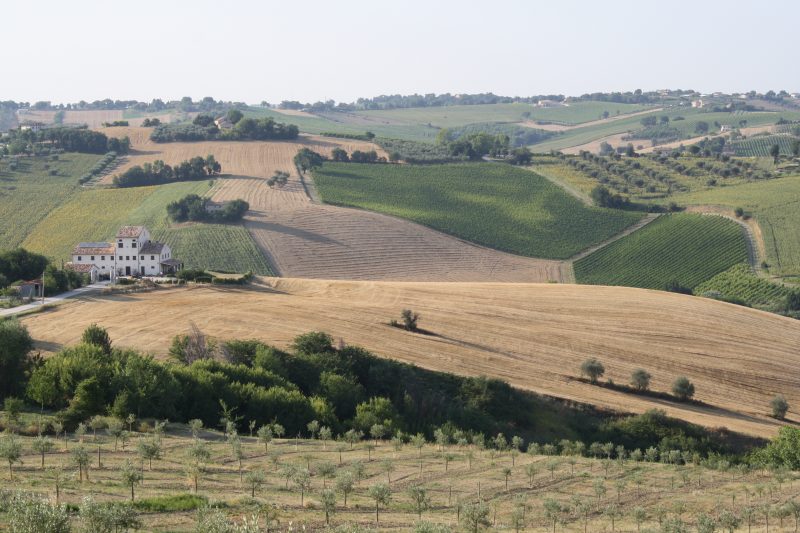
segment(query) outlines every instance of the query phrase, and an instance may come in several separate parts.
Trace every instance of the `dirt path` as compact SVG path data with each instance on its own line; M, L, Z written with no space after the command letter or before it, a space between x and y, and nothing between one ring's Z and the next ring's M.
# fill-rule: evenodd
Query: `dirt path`
M800 321L710 299L633 288L545 284L476 283L415 283L307 280L265 278L262 285L244 288L213 286L117 296L83 297L61 305L58 309L22 318L41 350L51 351L78 341L84 328L94 322L107 328L116 346L133 347L165 356L173 336L187 331L191 320L208 334L221 339L255 337L284 348L295 335L312 330L326 331L348 343L366 347L380 355L430 368L465 375L497 377L514 385L542 393L628 412L659 408L681 418L712 427L722 427L762 436L773 435L781 425L767 416L769 400L777 393L785 394L791 407L789 420L800 421L800 375L795 371L800 361ZM576 380L581 362L591 355L599 358L606 367L606 378L626 384L633 370L641 366L653 374L653 390L667 392L676 376L687 375L695 385L698 399L708 405L689 405L597 387ZM436 335L416 335L385 325L405 307L421 313L422 325Z
M541 129L547 131L555 131L560 132L580 128L605 124L637 116L655 113L663 110L663 108L655 108L637 112L613 116L603 119L599 119L574 125L552 124L539 124L536 120L521 122L519 125L536 129Z
M766 248L760 226L756 220L752 217L745 219L738 218L732 209L724 206L708 205L695 205L686 207L687 212L699 213L706 215L721 216L733 221L741 226L745 234L748 250L748 256L749 262L754 271L758 274L767 277L763 271L761 264L766 258Z

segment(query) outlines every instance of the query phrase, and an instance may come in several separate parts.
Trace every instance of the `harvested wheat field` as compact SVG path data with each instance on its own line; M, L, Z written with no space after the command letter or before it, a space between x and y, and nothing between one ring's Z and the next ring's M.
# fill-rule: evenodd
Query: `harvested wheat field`
M302 181L291 160L300 148L306 147L326 155L338 146L346 150L375 150L384 155L380 148L370 143L345 139L332 139L315 136L301 136L296 142L236 142L218 141L156 144L149 140L150 129L128 127L103 130L118 136L129 136L134 150L117 172L135 165L160 159L171 165L195 156L213 154L230 177L219 179L211 193L213 200L221 201L242 198L249 203L251 209L245 219L245 226L278 275L297 278L440 281L494 281L527 282L563 281L571 279L570 267L564 262L521 257L474 245L406 220L366 211L320 204L312 200L315 194L310 177ZM285 187L271 189L265 182L278 170L289 172L291 177Z
M206 333L221 339L257 338L284 348L296 334L319 329L381 355L429 368L465 375L485 375L500 378L516 386L546 394L629 412L661 407L671 415L712 427L723 427L753 435L772 436L780 425L766 415L769 400L777 393L784 393L794 410L788 417L797 422L800 399L800 375L795 371L800 360L800 321L712 300L664 292L617 287L540 284L355 282L266 278L250 288L201 287L122 296L87 297L66 304L56 309L22 319L42 350L52 351L78 341L82 330L93 322L107 328L116 345L135 347L164 356L173 336L187 331L192 320ZM592 386L577 380L579 364L589 356L596 356L606 365L606 377L625 384L634 369L641 367L652 373L654 391L668 391L675 376L686 375L694 382L700 404L689 405ZM406 307L422 314L420 325L432 335L409 333L386 324Z

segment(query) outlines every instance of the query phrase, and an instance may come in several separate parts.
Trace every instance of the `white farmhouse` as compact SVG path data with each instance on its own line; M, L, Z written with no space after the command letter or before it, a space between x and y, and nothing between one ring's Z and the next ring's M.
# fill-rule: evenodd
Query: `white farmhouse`
M114 279L119 276L157 276L176 272L183 267L183 263L173 258L170 247L166 244L151 240L149 232L144 226L123 226L117 233L115 243L101 242L86 242L80 243L73 249L72 256L71 268L82 270L86 268L78 265L94 265L97 269L97 279Z

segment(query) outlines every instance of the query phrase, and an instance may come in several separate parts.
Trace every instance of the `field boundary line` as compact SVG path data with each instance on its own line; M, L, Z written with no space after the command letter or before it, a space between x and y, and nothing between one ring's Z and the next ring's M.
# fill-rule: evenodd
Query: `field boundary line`
M591 197L569 184L559 179L549 175L537 168L524 166L523 168L539 175L543 177L555 185L559 186L561 188L566 192L590 207L595 207Z
M629 235L649 224L661 216L660 214L650 213L634 224L630 226L620 233L600 243L588 248L572 257L567 260L571 265L576 261L580 260L624 237Z

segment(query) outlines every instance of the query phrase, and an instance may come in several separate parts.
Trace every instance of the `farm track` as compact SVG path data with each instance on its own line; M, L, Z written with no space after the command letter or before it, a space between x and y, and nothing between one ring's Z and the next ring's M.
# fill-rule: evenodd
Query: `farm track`
M770 399L777 393L784 394L791 406L800 405L800 377L794 369L800 361L796 348L800 341L800 323L792 319L709 299L632 288L554 284L461 283L416 283L265 278L248 288L201 287L119 296L87 296L61 305L58 309L22 318L41 350L53 351L78 341L84 328L94 322L107 328L117 347L135 347L164 357L174 335L187 332L191 320L207 334L221 339L253 337L284 348L296 334L318 329L384 356L432 369L466 375L495 377L527 390L622 411L640 412L656 407L691 422L762 436L772 436L781 424L766 416ZM666 392L677 375L686 375L694 382L700 404L682 404L654 397L629 394L577 381L578 366L590 354L604 362L609 380L626 384L633 369L642 367L653 374L653 390ZM405 307L421 314L422 325L434 335L416 335L385 325ZM794 406L788 417L791 422L800 420Z
M149 130L141 128L107 128L107 132L130 137L134 150L120 172L131 166L158 159L174 164L194 156L213 153L228 175L218 180L211 197L218 201L242 198L252 206L243 223L278 275L297 278L432 281L478 281L531 282L564 281L570 278L568 265L563 262L522 257L478 246L402 219L362 210L315 203L313 185L309 176L301 178L291 160L299 148L307 147L328 155L335 146L349 151L379 149L372 144L356 141L304 136L297 142L213 142L156 144L149 141ZM285 187L269 188L265 182L277 169L289 172L291 177Z

